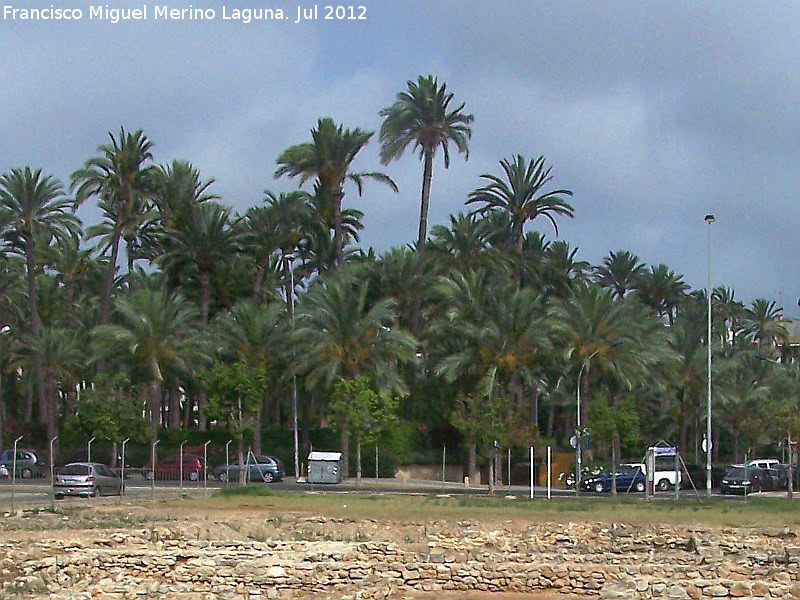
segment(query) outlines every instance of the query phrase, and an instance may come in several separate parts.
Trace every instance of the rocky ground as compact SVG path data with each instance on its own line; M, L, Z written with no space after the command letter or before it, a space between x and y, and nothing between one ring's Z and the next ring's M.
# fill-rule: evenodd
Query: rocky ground
M432 598L452 600L536 597L558 594L587 597L688 599L738 597L799 599L800 543L793 528L728 528L576 522L533 522L493 520L410 520L329 518L306 513L274 514L260 507L204 507L179 501L147 506L102 500L59 504L56 510L23 509L0 520L0 597L73 599L218 598L222 599L333 598Z

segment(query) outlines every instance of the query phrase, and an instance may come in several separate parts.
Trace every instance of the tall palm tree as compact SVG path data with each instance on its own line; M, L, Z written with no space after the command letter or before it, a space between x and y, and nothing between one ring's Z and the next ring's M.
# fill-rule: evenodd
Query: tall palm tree
M482 267L489 267L490 263L498 259L497 255L489 250L484 229L480 225L474 213L466 214L460 213L456 215L450 215L450 226L434 225L431 229L432 238L429 244L430 251L438 257L443 273L453 269L463 272L467 270L477 270Z
M121 239L133 240L147 220L148 201L153 190L155 166L148 164L153 158L151 151L152 145L142 131L127 132L121 127L117 137L109 133L110 143L101 145L98 149L99 155L86 161L83 167L72 173L72 189L75 194L75 208L91 197L96 195L100 207L104 214L105 223L90 233L103 236L102 247L110 251L110 260L107 266L100 315L102 324L109 324L113 286L116 273Z
M474 445L498 439L506 443L516 440L530 442L534 423L525 424L524 415L531 413L523 399L535 396L541 359L549 348L549 326L543 298L531 289L518 290L509 278L490 277L486 272L453 273L440 279L436 289L445 308L431 324L428 335L433 337L440 348L435 372L449 384L459 386L459 400L453 423L466 434L470 448L470 472L474 476ZM526 396L525 390L534 392Z
M80 220L68 210L72 202L65 196L63 186L59 180L49 175L43 175L41 169L33 170L29 166L22 169L14 169L0 176L0 213L9 224L3 237L11 250L25 257L28 288L28 298L32 332L38 333L40 321L37 303L36 278L39 271L37 255L44 250L40 244L54 240L65 240L70 237L77 239L81 233Z
M786 340L788 336L782 311L775 303L762 298L758 298L752 302L751 307L746 310L746 331L749 338L760 348L773 347Z
M666 327L633 297L614 299L611 292L602 289L595 285L576 286L571 297L552 306L551 315L557 346L562 348L571 372L570 381L577 381L582 370L581 389L582 403L591 399L588 395L590 378L601 383L610 393L612 402L637 386L645 383L655 387L659 384L658 373L667 366L673 366L676 358L667 344ZM618 434L612 443L612 458L620 455L620 440Z
M223 354L232 356L246 367L250 373L258 369L266 369L267 376L273 376L277 384L281 374L287 371L287 365L283 361L284 350L289 343L287 336L289 329L286 322L286 309L281 301L275 301L268 303L255 303L249 300L244 300L233 306L229 312L219 315L214 324L214 330L219 333L219 340L223 346ZM280 392L274 385L268 390L258 403L257 416L257 424L254 442L257 452L261 451L261 430L262 416L266 410L270 399L280 400Z
M178 228L185 220L190 220L198 205L208 201L219 200L219 196L210 191L210 187L215 183L215 179L203 181L198 170L192 164L187 161L175 159L172 163L157 168L154 173L153 190L152 200L158 212L159 220L164 228Z
M747 310L742 302L736 300L734 289L726 287L716 287L712 293L712 310L714 327L723 344L731 347L736 345L737 340L741 334L746 334L746 328Z
M95 353L108 360L117 359L130 366L134 373L143 373L147 390L149 418L154 427L153 435L157 435L157 427L161 422L162 384L168 371L179 372L186 378L190 377L197 363L204 361L210 362L209 346L206 338L199 333L196 327L198 315L196 309L180 295L168 294L164 289L155 291L145 288L134 290L131 295L120 297L115 304L117 319L115 325L100 325L93 329L91 335Z
M58 436L58 422L60 398L76 388L85 357L85 352L75 332L63 328L43 327L40 334L29 337L21 349L21 354L32 354L36 361L40 361L44 379L45 399L40 408L46 424L48 441Z
M256 274L252 298L254 302L261 298L264 281L270 272L278 279L284 279L288 257L296 257L306 234L306 230L316 218L311 202L311 198L307 193L300 191L277 194L265 189L264 205L248 209L241 222L243 248L255 264ZM286 281L284 287L290 284Z
M488 211L499 210L509 214L510 241L517 254L521 254L525 224L541 216L551 222L558 236L556 216L574 217L574 210L565 198L572 196L572 192L564 189L543 191L552 178L551 167L546 167L543 155L528 161L521 154L512 159L504 159L499 162L506 179L490 174L484 174L480 177L488 181L486 185L471 192L466 204L480 204L478 211L484 213Z
M611 252L604 258L601 266L595 267L594 272L594 280L603 288L610 289L617 298L623 297L635 289L638 276L645 267L637 256L626 250Z
M323 281L317 280L300 300L297 308L295 336L299 372L306 373L306 386L311 387L321 383L328 386L340 378L353 378L367 373L380 391L386 390L397 393L406 393L406 386L399 375L398 366L416 361L417 340L408 332L397 325L396 301L386 298L370 305L368 301L369 285L368 280L359 280L353 276L352 267L328 277ZM341 443L346 465L349 452L348 431L342 426Z
M468 142L472 133L470 125L474 119L473 115L463 112L465 103L451 109L453 94L447 92L446 82L439 85L438 79L431 75L419 75L416 83L407 80L407 90L397 93L395 103L379 112L384 119L379 135L381 146L381 162L385 165L400 158L409 145L413 145L424 165L421 195L417 251L424 252L427 233L427 223L434 158L438 149L442 148L445 170L450 166L450 142L454 144L458 152L469 158Z
M341 265L344 259L342 217L342 203L344 196L344 183L351 180L357 187L358 195L362 194L364 178L373 179L387 185L395 192L399 190L393 180L383 173L375 172L355 173L350 170L353 162L372 137L373 133L359 129L344 129L342 125L337 126L331 118L320 118L316 128L311 130L312 142L290 146L276 159L279 166L275 173L275 177L286 175L290 177L299 177L300 186L313 177L318 183L316 192L327 197L332 202L334 241L337 264Z
M11 251L24 256L26 265L29 316L32 339L37 339L42 331L39 310L36 280L39 273L38 254L43 250L42 246L54 240L63 240L70 237L78 238L80 234L80 220L68 210L71 203L66 197L61 182L52 176L42 174L41 169L33 170L29 167L13 169L0 177L0 220L8 224L3 236ZM41 355L36 353L34 362L37 400L43 411L47 407L45 375Z
M540 284L545 294L561 298L568 298L572 293L573 288L577 285L586 284L586 273L589 268L589 262L577 260L578 248L572 248L566 240L559 240L547 244L543 252L540 270Z
M636 284L636 290L641 301L658 315L667 318L670 324L674 324L676 312L680 304L685 298L689 288L681 276L675 273L665 264L660 264L641 271Z
M233 226L231 219L231 209L220 205L215 202L209 201L199 205L192 216L178 230L170 229L164 230L161 235L161 247L155 260L168 271L177 274L183 273L196 277L200 288L200 301L201 325L205 328L208 324L210 308L212 277L216 269L228 265L240 249L241 231Z

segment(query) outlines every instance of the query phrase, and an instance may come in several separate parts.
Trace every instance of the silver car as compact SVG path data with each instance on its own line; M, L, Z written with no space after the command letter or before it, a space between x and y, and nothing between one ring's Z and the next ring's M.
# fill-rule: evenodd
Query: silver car
M122 491L122 481L115 471L103 464L90 462L76 462L65 465L54 477L53 486L53 493L55 498L62 498L68 495L94 497L100 495L120 495Z

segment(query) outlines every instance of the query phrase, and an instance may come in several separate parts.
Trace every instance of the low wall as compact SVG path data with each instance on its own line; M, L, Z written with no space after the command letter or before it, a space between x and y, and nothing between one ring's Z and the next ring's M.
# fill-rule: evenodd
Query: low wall
M520 529L469 522L420 522L406 526L386 521L351 521L339 519L273 517L236 525L216 521L204 525L175 523L134 530L97 530L82 539L48 532L29 540L7 539L0 544L3 579L0 597L15 594L54 598L230 598L294 598L311 595L342 598L400 598L405 590L473 590L531 592L545 590L603 598L682 599L754 597L800 599L800 546L793 529L717 529L671 526L640 527L583 523L537 524Z

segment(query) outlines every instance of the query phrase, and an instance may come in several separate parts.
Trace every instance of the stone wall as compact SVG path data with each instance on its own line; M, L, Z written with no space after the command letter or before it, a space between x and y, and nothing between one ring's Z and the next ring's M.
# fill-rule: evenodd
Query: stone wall
M96 530L89 536L71 537L69 532L51 532L26 540L5 537L0 545L2 584L0 597L23 596L59 598L296 598L306 596L341 598L398 598L408 590L473 590L531 592L547 590L599 598L684 599L743 597L800 599L800 546L793 529L722 529L670 526L644 527L582 523L538 524L516 529L512 523L491 526L470 522L422 522L408 525L382 521L357 522L322 518L271 519L250 521L248 528L214 521L202 526L178 522L131 530Z

